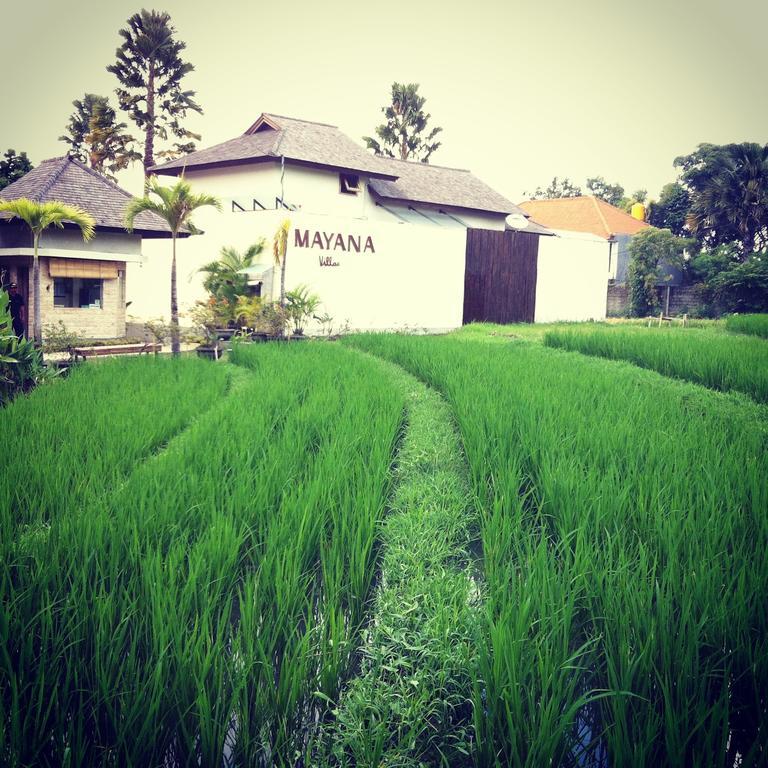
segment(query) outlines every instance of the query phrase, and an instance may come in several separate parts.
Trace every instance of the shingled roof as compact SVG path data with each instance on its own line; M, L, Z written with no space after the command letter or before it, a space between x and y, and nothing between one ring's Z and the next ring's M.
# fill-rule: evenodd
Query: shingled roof
M156 174L179 175L185 171L266 162L280 162L281 158L293 163L344 170L385 178L394 178L392 172L386 169L378 159L369 154L334 126L264 113L243 135L152 168Z
M468 171L373 156L340 131L336 126L263 113L244 135L153 168L155 173L175 175L188 171L265 162L279 162L283 156L286 162L365 174L370 178L370 190L376 197L385 200L448 206L503 214L522 213L519 208L479 180Z
M375 196L384 200L429 204L439 206L446 206L504 214L517 213L525 215L518 207L486 185L467 170L442 167L419 162L384 159L380 159L396 173L398 179L391 181L371 178L369 186Z
M633 235L650 225L633 217L621 210L594 196L579 196L577 197L527 201L520 204L524 212L541 224L552 229L590 233L608 239L621 234Z
M27 198L38 202L57 201L76 206L91 214L96 221L96 229L124 231L123 220L127 203L133 196L117 185L75 159L65 156L42 161L39 165L19 179L0 191L0 199L8 201L21 198ZM150 212L144 212L135 217L134 232L146 237L170 237L171 233L169 226L162 218ZM10 214L0 214L1 218L10 219Z

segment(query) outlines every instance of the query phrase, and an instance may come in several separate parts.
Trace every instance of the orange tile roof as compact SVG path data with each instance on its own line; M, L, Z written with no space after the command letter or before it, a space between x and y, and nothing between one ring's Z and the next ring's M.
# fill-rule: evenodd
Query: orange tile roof
M634 218L625 212L594 196L581 196L577 197L526 201L518 206L539 223L551 229L591 233L607 239L620 234L634 234L651 225Z

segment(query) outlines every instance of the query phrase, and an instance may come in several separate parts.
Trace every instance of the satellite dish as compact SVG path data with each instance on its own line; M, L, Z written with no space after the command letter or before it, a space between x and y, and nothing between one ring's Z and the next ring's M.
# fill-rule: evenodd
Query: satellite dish
M508 216L506 220L510 227L517 229L523 229L527 228L528 222L527 218L523 214L515 213Z

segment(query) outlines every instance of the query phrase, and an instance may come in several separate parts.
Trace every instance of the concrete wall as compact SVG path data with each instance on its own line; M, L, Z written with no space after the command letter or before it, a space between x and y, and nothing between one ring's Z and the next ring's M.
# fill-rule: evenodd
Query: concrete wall
M207 234L180 242L180 262L187 268L211 260L223 245L232 245L242 251L262 236L268 243L261 263L272 264L272 238L281 222L286 219L291 221L286 264L286 290L306 284L323 301L318 314L326 312L335 319L335 327L347 326L352 329L422 328L436 330L459 327L462 321L466 230L406 224L392 224L342 217L320 216L303 212L267 211L249 215L206 212L198 221ZM272 297L279 296L279 270L276 270ZM359 253L350 243L350 237L358 243Z
M608 266L608 249L604 239L582 234L563 235L555 237L539 237L539 247L536 294L535 322L600 320L606 317L606 293Z

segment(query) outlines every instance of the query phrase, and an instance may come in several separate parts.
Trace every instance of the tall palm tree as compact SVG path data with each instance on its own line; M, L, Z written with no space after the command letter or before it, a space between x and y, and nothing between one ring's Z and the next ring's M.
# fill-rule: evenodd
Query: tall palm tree
M198 271L205 274L204 286L207 291L218 298L224 298L234 305L237 296L247 294L248 277L241 272L254 264L256 259L262 252L265 246L263 238L252 245L242 254L233 247L222 247L219 259L202 266Z
M141 198L133 198L127 205L124 222L126 229L132 232L135 219L140 213L147 211L154 213L164 219L169 225L172 235L171 300L171 346L173 355L178 355L180 351L177 290L176 243L179 232L185 229L195 231L191 221L191 214L200 207L211 206L221 211L220 201L214 196L206 194L194 194L189 183L182 176L173 187L162 187L154 176L150 178L148 195ZM152 199L149 194L155 195L157 199Z
M704 245L711 247L734 241L739 243L742 258L768 245L768 146L754 143L722 145L702 144L693 154L675 159L675 165L683 168L681 179L690 192L691 206L686 221L689 228Z
M42 343L40 287L40 270L38 254L40 237L43 231L51 225L62 229L67 221L78 226L85 242L93 238L95 230L95 219L88 213L80 208L57 201L38 202L23 197L10 201L0 202L0 212L10 213L14 217L22 219L31 230L33 237L33 296L34 308L32 328L33 339L38 344Z

